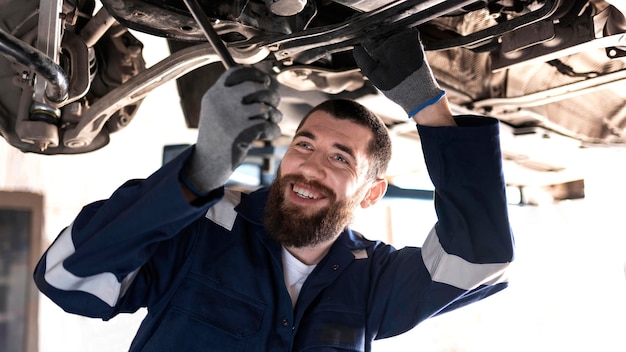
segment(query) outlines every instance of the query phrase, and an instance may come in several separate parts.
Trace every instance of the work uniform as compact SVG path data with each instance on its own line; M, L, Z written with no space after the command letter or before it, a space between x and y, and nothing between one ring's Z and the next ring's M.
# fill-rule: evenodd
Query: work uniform
M435 188L435 205L439 219L421 248L396 249L379 241L371 241L346 228L305 281L294 307L285 284L280 246L263 227L263 213L268 191L263 189L248 194L220 188L194 204L186 202L179 184L179 175L191 149L164 166L145 180L132 180L122 186L106 201L95 202L85 207L71 225L63 231L41 259L35 271L35 279L40 290L68 312L107 320L122 312L133 312L147 306L148 312L131 346L135 351L370 351L372 340L401 334L427 318L481 299L503 289L507 284L505 272L513 257L513 239L509 227L501 164L497 120L468 116L457 118L458 127L418 127L427 166Z

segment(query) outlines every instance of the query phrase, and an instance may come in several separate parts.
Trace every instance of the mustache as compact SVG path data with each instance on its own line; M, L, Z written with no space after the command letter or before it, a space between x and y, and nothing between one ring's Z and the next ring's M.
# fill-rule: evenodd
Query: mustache
M310 180L301 175L293 174L287 174L289 175L284 175L280 177L279 181L282 185L286 185L292 183L296 183L301 184L314 189L320 192L332 200L336 199L336 194L333 190L319 182L315 180Z

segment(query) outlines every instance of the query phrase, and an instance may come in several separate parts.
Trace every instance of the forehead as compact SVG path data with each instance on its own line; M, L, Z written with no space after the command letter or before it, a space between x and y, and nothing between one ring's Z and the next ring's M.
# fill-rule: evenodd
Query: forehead
M321 138L330 139L345 144L354 149L365 152L373 136L373 132L366 127L346 119L338 119L326 112L322 111L314 111L307 119L296 133L303 132L311 133L317 138Z

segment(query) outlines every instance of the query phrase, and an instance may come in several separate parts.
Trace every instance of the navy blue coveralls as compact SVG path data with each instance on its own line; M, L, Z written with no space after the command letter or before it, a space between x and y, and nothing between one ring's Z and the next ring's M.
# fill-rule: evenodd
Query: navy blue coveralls
M280 246L265 230L262 219L267 190L263 189L247 194L221 189L216 190L200 204L190 205L182 195L178 176L191 150L184 153L146 179L128 181L107 200L93 203L85 207L72 224L63 231L44 255L35 270L35 280L40 290L68 312L107 320L122 312L133 312L147 306L148 312L131 346L132 351L370 351L372 340L401 334L427 318L484 298L507 286L506 270L513 258L513 238L509 227L497 120L468 116L457 118L458 127L418 127L427 166L435 188L435 204L438 220L422 247L396 249L379 241L371 241L348 229L341 234L328 253L306 280L294 309L284 282Z

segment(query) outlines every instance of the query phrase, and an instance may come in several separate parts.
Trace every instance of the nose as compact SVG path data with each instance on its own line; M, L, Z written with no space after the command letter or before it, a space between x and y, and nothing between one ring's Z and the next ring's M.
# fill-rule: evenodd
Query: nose
M300 171L302 175L308 179L322 179L326 176L326 171L324 165L324 161L320 153L317 152L313 152L303 159L300 165Z

